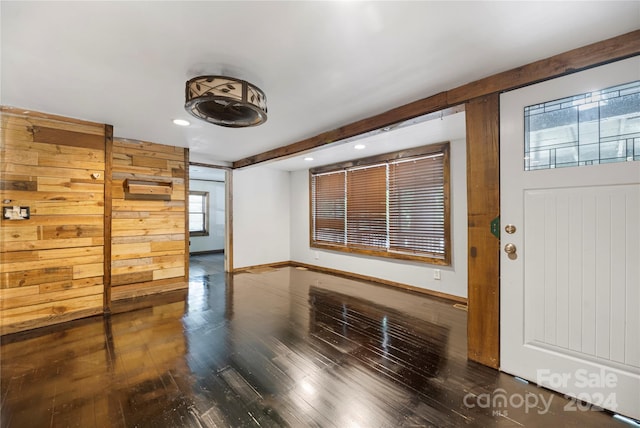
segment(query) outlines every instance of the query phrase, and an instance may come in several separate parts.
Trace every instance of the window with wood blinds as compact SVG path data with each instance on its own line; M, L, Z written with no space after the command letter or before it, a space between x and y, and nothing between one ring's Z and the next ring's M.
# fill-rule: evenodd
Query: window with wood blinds
M449 174L449 143L442 143L309 170L311 178L311 247L321 248L395 258L417 260L443 265L450 265Z

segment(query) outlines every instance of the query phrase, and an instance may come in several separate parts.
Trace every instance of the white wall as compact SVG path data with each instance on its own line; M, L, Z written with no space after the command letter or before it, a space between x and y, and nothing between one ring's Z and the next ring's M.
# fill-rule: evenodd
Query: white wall
M291 172L291 260L323 267L374 277L467 298L467 207L466 164L466 141L462 139L451 141L451 201L452 223L452 265L448 267L429 265L424 263L351 254L334 251L316 249L309 246L309 178L307 170ZM441 280L434 280L434 269L441 269Z
M197 252L217 250L223 250L225 243L225 183L216 181L189 180L189 190L209 192L209 236L190 236L190 252Z
M253 168L233 170L233 264L235 268L265 264L290 260L290 172L272 169L265 166L258 166Z

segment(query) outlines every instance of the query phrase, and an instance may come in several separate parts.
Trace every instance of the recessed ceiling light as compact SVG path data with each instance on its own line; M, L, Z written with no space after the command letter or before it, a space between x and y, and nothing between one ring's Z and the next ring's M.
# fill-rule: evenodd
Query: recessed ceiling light
M305 156L304 161L312 161L315 159L312 157L306 157Z
M359 150L361 150L367 147L363 144L358 144L354 146L354 149Z
M173 122L175 125L182 126L189 126L190 124L190 122L186 120L182 119L174 119Z

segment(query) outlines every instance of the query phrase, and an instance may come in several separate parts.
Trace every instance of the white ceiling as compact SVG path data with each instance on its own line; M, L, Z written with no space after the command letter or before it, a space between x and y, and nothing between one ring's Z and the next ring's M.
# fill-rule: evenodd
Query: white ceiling
M264 2L233 1L101 2L16 2L0 1L1 29L1 104L111 124L116 136L190 148L192 162L223 164L304 139L427 96L543 58L637 29L640 23L640 1L539 2L446 2L286 1ZM269 117L265 125L243 129L224 128L193 119L183 110L185 80L204 74L223 74L245 79L260 87L267 94ZM170 122L175 118L190 118L192 126L181 129Z

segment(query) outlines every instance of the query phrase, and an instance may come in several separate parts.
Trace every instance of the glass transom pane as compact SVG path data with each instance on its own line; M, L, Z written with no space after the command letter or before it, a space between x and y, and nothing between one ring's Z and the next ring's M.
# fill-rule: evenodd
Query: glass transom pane
M525 131L524 170L534 170L640 160L640 80L601 90L525 107L524 112Z

